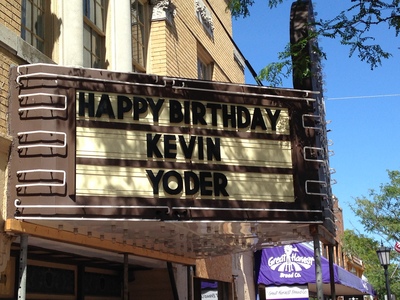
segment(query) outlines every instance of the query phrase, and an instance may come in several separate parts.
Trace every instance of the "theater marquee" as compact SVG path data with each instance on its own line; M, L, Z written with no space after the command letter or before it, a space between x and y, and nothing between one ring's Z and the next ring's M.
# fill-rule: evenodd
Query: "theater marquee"
M316 96L306 91L279 89L135 74L125 74L87 69L75 69L44 65L20 66L13 70L16 84L12 92L11 115L11 133L14 137L10 181L11 201L15 202L14 210L18 218L31 218L36 216L72 218L148 219L189 221L198 220L214 220L323 221L323 203L328 183L320 176L321 154L325 150L318 145L319 116L313 114Z
M141 95L123 95L77 91L77 115L78 125L83 125L77 129L77 157L92 161L91 166L95 165L97 170L94 175L92 168L82 164L77 166L77 195L92 195L158 197L176 197L182 199L199 199L294 202L293 181L289 171L292 167L291 150L289 138L288 110L257 106L226 104L214 102L150 97ZM101 122L101 126L86 126L91 119ZM118 160L119 164L108 164L104 158ZM147 126L145 130L136 129L135 124ZM147 163L143 168L135 162ZM281 170L274 173L273 168Z

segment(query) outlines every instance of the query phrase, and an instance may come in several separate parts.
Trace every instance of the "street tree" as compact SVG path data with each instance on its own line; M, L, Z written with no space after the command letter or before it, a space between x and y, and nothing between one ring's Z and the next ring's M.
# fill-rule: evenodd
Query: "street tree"
M376 251L380 246L380 241L377 241L361 233L350 230L345 230L344 235L342 238L343 246L343 250L347 257L356 257L362 260L365 269L363 274L371 285L373 286L378 295L378 299L383 300L386 293L384 270L380 265ZM392 294L399 295L400 293L400 282L399 257L398 253L392 250L391 257L391 264L388 269L390 286Z
M340 44L349 47L349 56L357 55L361 61L365 61L373 69L381 65L383 60L389 58L393 55L381 47L381 46L376 40L373 29L380 26L386 26L387 30L393 31L393 37L397 38L400 32L400 0L387 0L383 1L375 0L350 0L347 9L328 19L315 19L312 25L310 23L310 32L305 39L316 40L320 38L324 38L337 39ZM273 85L279 85L282 81L282 77L289 77L292 71L292 59L300 52L299 48L304 47L308 47L308 43L301 39L297 45L288 45L283 51L278 54L279 62L272 62L260 71L259 76L259 80L265 80ZM229 0L228 6L232 14L235 18L250 16L250 7L254 4L255 0ZM271 9L284 2L286 0L257 0L260 1L266 1ZM326 59L326 55L320 48L312 50L317 51L322 59ZM298 3L312 1L310 0L297 0ZM300 74L300 76L307 76L310 74ZM331 5L336 5L333 1Z
M396 242L400 240L400 171L396 170L388 171L389 182L380 185L380 191L370 190L368 196L362 196L355 198L355 204L351 208L354 213L359 219L366 233L372 236L379 237L383 243L393 249ZM375 251L379 246L378 242L372 242L362 235L348 234L343 241L344 246L348 252L357 255L367 262L371 262L370 256L363 256L364 252L369 250L364 248L371 248ZM396 251L392 251L391 256L391 263L389 270L392 293L400 295L400 255ZM374 270L373 264L371 269L368 274L374 282L374 276L380 276L378 270L382 270L382 268ZM377 279L377 285L379 281L384 282L384 278ZM378 275L374 275L377 271Z
M392 171L388 171L389 182L387 183L381 184L379 192L371 189L368 196L362 196L355 198L355 204L352 209L356 216L358 216L366 232L377 235L382 237L383 240L393 243L400 240L400 170L394 170Z

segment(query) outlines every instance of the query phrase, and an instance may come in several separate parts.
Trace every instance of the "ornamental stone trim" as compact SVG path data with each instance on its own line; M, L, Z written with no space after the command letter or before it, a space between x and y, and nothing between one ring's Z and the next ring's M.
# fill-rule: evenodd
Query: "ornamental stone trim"
M214 26L211 13L210 12L206 5L204 4L202 0L195 0L195 6L197 15L200 21L208 32L209 32L212 37L214 30Z
M176 14L176 7L173 5L172 0L151 0L152 10L152 15L151 20L154 21L162 21L164 20L171 24L173 24L173 20Z

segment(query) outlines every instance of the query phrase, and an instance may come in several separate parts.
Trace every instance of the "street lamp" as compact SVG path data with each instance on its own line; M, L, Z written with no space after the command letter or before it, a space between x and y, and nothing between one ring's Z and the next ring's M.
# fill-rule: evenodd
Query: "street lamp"
M391 295L388 277L388 267L390 263L390 253L391 249L388 247L384 247L381 241L381 247L377 250L376 251L381 265L384 269L385 278L386 282L387 300L391 300Z

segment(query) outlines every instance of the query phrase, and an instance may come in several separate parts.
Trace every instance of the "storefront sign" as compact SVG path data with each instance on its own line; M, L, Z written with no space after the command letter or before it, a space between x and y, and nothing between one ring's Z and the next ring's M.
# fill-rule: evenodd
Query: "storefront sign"
M288 279L288 283L291 282L303 282L305 283L309 281L309 277L313 277L314 268L312 268L314 265L314 258L310 252L304 250L306 250L305 246L289 245L284 246L275 248L270 250L274 250L272 255L268 256L268 267L266 266L264 267L269 268L270 273L277 277L282 278Z
M289 287L298 286L304 286L315 290L316 278L316 271L313 246L309 243L298 243L282 246L277 246L260 250L256 255L261 255L260 263L257 267L257 283L266 287L267 299L291 299L289 295L293 294L295 299L296 292L289 292ZM330 267L330 262L325 258L321 256L321 277L324 288L330 289L330 284L334 283L336 285L337 295L373 295L375 292L370 284L348 271L333 263L332 273L333 277L331 280ZM284 298L273 298L282 294ZM273 289L277 287L278 293ZM287 298L285 294L287 291L288 295Z
M304 299L305 300L309 299L309 293L307 285L301 285L297 286L274 286L266 287L265 290L266 298L264 299L273 300L284 300L288 299L295 300L300 300Z

